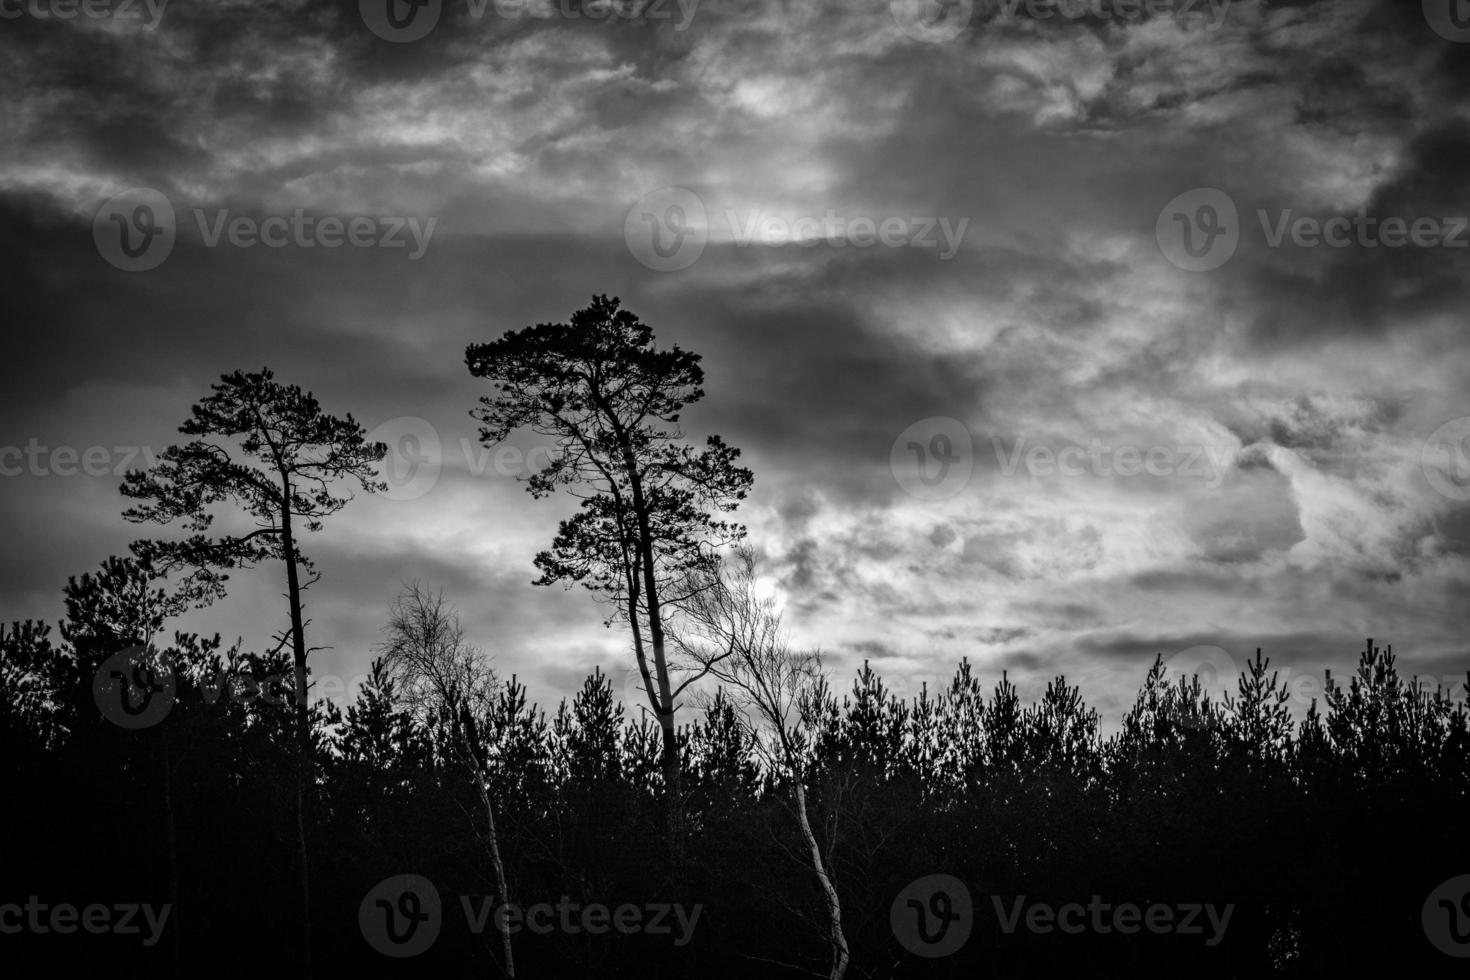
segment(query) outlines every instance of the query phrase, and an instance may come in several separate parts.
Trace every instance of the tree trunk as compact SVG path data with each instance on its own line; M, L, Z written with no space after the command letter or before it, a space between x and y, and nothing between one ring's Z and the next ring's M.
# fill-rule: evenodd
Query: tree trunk
M682 789L682 768L672 689L665 653L665 643L657 598L653 591L651 550L645 572L650 639L661 706L658 717L661 728L662 759L666 788L667 826L672 864L676 878L683 874L685 852L685 828Z
M665 641L655 568L651 528L649 523L648 502L645 498L634 455L624 442L624 456L630 478L634 512L638 526L637 554L643 577L649 636L659 694L660 709L658 715L661 731L663 769L665 778L667 830L674 875L678 880L684 867L685 827L683 805L680 751L672 692L665 650Z
M667 788L666 813L667 832L669 837L671 859L676 877L681 875L685 862L685 829L683 808L680 751L674 721L674 714L671 710L660 716L663 769Z
M500 852L492 803L489 796L486 781L486 774L476 766L474 776L488 824L487 841L496 881L496 885L502 904L509 903L509 896ZM511 978L515 977L515 971L510 934L508 930L500 930L506 975ZM474 759L474 748L471 752Z
M842 915L839 897L824 862L819 845L809 822L804 784L800 775L796 775L795 794L798 820L811 855L812 865L824 893L829 916L829 942L832 952L832 965L829 975L830 980L842 980L848 965L849 949L842 926Z
M173 805L171 755L169 749L169 736L167 726L162 733L163 755L163 801L165 813L165 823L169 856L169 889L172 921L171 952L175 976L182 976L182 939L180 911L176 821Z
M308 855L306 831L306 811L310 794L311 760L311 735L307 681L306 650L300 584L291 518L289 481L285 485L282 510L282 542L286 558L289 608L295 682L295 716L298 746L296 772L295 802L300 900L301 975L309 980L312 974L311 910Z

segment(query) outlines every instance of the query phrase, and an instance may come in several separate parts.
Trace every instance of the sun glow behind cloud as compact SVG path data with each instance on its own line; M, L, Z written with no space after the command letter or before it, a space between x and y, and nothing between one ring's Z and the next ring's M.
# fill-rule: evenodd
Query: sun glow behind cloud
M825 649L839 678L866 657L907 677L945 677L961 655L1036 689L1055 671L1097 680L1095 699L1117 708L1158 653L1208 639L1243 655L1258 645L1307 669L1352 658L1342 639L1370 629L1430 671L1465 654L1464 616L1448 603L1467 579L1464 505L1434 494L1418 469L1421 443L1444 420L1465 414L1464 263L1265 247L1255 210L1327 213L1372 206L1463 214L1470 203L1446 176L1470 160L1452 98L1464 64L1377 4L1233 5L1221 30L1186 29L1166 18L1135 25L981 26L950 45L920 44L897 32L885 4L844 16L818 5L705 3L691 26L485 23L444 30L428 47L387 50L341 9L301 32L265 8L197 4L143 38L97 33L92 57L60 54L44 32L5 42L8 101L0 173L26 330L11 396L43 407L14 416L4 443L123 438L83 431L100 414L82 392L125 386L106 420L160 446L215 375L264 363L370 425L407 414L430 419L451 448L475 436L466 412L482 392L462 368L464 344L572 313L595 291L621 295L664 339L705 354L709 395L687 418L744 449L758 483L744 514L797 637ZM442 583L509 672L519 669L544 697L624 646L585 593L532 589L532 560L572 504L534 501L506 474L470 471L457 456L422 500L359 502L312 541L326 576L317 588L329 663L363 665L386 603L406 575ZM87 222L100 199L129 186L160 186L192 228L191 210L435 216L440 224L422 262L387 254L207 250L192 236L154 277L117 276L92 253ZM9 482L6 517L42 564L11 560L5 578L15 612L54 615L60 586L138 533L111 516L107 481ZM1152 232L1161 205L1195 186L1222 186L1240 202L1243 246L1226 268L1205 276L1163 262ZM757 214L785 228L831 212L843 217L968 220L962 248L947 262L923 249L790 244L779 230L742 244L730 227ZM620 238L629 207L662 186L689 187L706 203L710 245L693 269L661 275L638 266ZM976 471L964 493L940 502L909 497L889 471L892 442L908 425L936 415L960 420L974 437ZM1202 453L1204 474L1042 476L1004 468L1016 445L1058 450L1102 444ZM218 609L215 629L261 637L269 586ZM44 550L31 516L53 507L81 526ZM102 82L105 52L109 111L98 112L65 72Z

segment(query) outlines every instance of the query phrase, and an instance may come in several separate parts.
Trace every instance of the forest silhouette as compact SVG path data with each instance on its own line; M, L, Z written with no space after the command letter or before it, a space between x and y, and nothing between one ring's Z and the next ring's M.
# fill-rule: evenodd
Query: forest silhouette
M1470 953L1470 901L1439 886L1470 871L1470 682L1430 689L1398 672L1392 650L1368 640L1345 680L1327 673L1322 701L1297 718L1281 676L1258 650L1223 698L1156 658L1117 729L1108 734L1078 688L1059 675L1028 705L1005 673L986 678L963 659L946 687L900 698L867 662L854 678L834 679L819 652L793 646L777 603L757 587L762 553L732 516L755 478L719 436L692 447L678 427L684 410L704 397L698 354L657 347L651 328L601 295L563 324L538 324L466 350L468 373L493 387L475 410L486 446L527 428L558 443L549 465L526 481L532 497L571 492L581 503L535 560L540 585L583 585L601 603L586 610L629 638L626 664L642 681L637 703L624 704L601 668L552 709L532 704L518 678L500 676L433 583L409 583L388 603L367 683L345 707L312 695L307 591L331 570L308 558L309 540L358 494L379 492L386 447L270 372L224 374L179 430L190 438L124 479L128 518L151 534L65 585L63 621L0 624L0 734L9 804L3 808L4 894L30 926L0 937L6 960L35 972L73 965L123 977L181 975L635 977L1235 977L1450 976ZM282 575L285 606L260 613L286 624L267 650L170 628L171 619L225 599L234 570ZM25 906L38 903L168 906L158 933L70 929ZM1092 912L1079 930L1019 910L1103 907L1230 910L1210 929L1162 928Z

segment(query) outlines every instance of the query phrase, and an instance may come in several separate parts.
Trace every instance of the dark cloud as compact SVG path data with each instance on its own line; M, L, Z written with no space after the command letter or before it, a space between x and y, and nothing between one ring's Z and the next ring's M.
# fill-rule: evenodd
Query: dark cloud
M618 295L668 342L703 354L708 396L684 418L691 436L721 433L757 473L745 519L802 639L834 651L838 672L871 658L910 685L946 679L961 655L1034 688L1056 672L1104 687L1095 703L1123 707L1155 654L1211 643L1303 671L1351 663L1363 634L1394 639L1406 665L1445 676L1463 656L1466 508L1432 490L1417 462L1426 436L1468 409L1463 253L1450 249L1267 248L1256 215L1447 217L1470 214L1470 144L1457 108L1470 85L1470 46L1440 43L1414 3L1234 3L1219 30L1083 19L1004 24L987 4L960 40L936 46L902 36L886 3L702 2L691 22L473 19L456 3L423 41L394 45L371 34L352 0L242 4L173 2L155 32L113 24L8 21L1 40L0 251L9 339L0 403L0 447L168 445L190 406L222 372L265 365L369 426L408 415L430 421L446 446L440 482L420 500L357 502L310 542L325 575L310 597L324 666L347 675L365 667L386 602L406 578L443 587L503 672L520 674L544 700L572 690L592 667L626 667L626 642L585 592L531 588L532 561L572 502L533 501L509 474L484 471L468 410L484 391L463 369L464 346L533 323L564 320L594 293ZM0 477L0 596L11 616L59 614L61 586L141 533L121 520L116 475ZM438 225L421 260L386 248L206 247L195 214L263 219L301 211L307 217L415 217ZM967 222L958 250L734 242L729 219L826 215ZM1161 206L1202 185L1225 189L1239 206L1244 240L1232 261L1208 275L1175 270L1153 239ZM642 267L622 237L633 202L664 185L695 190L709 212L711 240L692 269L661 274ZM138 185L165 193L180 219L175 251L151 273L121 272L92 245L92 216L106 198ZM943 500L910 496L889 458L899 432L935 416L958 420L974 437L973 478ZM1007 472L1003 451L1093 446L1208 454L1215 475ZM279 583L263 568L242 576L205 626L256 639L276 628Z

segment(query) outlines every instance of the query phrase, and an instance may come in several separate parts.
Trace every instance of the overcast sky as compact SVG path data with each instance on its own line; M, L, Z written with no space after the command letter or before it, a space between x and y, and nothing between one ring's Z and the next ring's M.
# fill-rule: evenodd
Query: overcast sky
M842 688L866 657L900 693L941 682L968 656L988 688L1006 669L1028 697L1062 672L1114 723L1157 655L1242 663L1258 646L1295 679L1349 671L1366 636L1393 645L1403 667L1438 679L1470 667L1470 421L1467 307L1470 35L1450 19L1450 2L1192 3L1075 7L954 3L945 16L902 0L657 2L634 19L579 4L466 0L322 2L88 0L0 0L0 294L8 313L0 423L0 459L0 589L4 618L57 617L66 576L90 570L141 533L121 519L120 473L137 445L159 451L219 374L266 365L391 442L400 481L386 498L360 499L304 544L325 576L308 594L317 676L361 673L392 595L410 578L444 590L503 673L518 673L544 703L570 693L597 663L623 686L628 643L586 591L532 587L534 557L573 503L525 494L519 457L478 447L469 410L487 389L464 369L464 346L534 323L565 320L597 292L617 296L668 342L703 354L708 396L685 417L690 434L721 433L756 474L742 512L798 639L822 646ZM257 646L285 621L280 568L247 571L201 623ZM57 447L105 447L80 474ZM429 458L411 473L399 449Z

